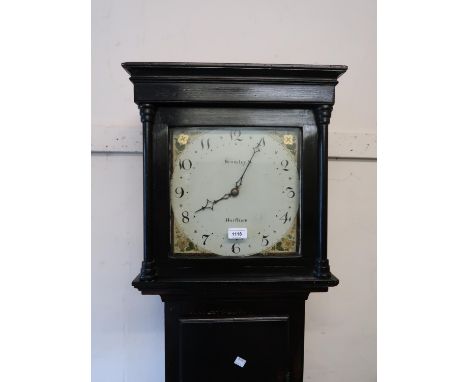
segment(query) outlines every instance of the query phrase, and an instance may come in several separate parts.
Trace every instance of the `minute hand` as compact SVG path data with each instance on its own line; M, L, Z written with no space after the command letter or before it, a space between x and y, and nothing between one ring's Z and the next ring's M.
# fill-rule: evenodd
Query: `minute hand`
M260 150L259 148L263 140L260 140L257 145L253 148L253 152L242 174L238 180L236 181L235 186L237 188L239 188L242 184L243 179L245 174L251 163L253 158L257 152L261 151Z
M237 196L239 193L239 188L242 184L243 178L247 170L251 163L253 158L258 151L260 151L259 147L263 141L262 138L257 145L253 148L253 152L240 178L236 181L235 186L230 192L224 195L218 199L214 200L207 199L205 203L206 204L194 212L197 213L204 210L209 209L213 210L215 205L221 201Z

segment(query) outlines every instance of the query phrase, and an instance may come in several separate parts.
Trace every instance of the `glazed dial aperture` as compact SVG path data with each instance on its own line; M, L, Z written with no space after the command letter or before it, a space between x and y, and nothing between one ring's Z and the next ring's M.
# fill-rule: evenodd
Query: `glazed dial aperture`
M212 254L222 256L246 256L258 254L275 255L296 252L297 218L300 195L300 185L297 162L299 154L300 129L219 128L215 129L178 128L172 130L172 165L171 188L172 226L172 246L175 254ZM228 239L228 228L247 228L247 239Z

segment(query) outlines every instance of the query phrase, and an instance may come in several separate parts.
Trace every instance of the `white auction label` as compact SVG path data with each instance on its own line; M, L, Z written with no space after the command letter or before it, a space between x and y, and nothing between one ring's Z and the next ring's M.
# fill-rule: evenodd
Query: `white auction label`
M240 367L242 368L246 364L246 360L238 356L237 357L234 362L234 364L235 364Z
M247 228L228 228L228 239L247 239Z

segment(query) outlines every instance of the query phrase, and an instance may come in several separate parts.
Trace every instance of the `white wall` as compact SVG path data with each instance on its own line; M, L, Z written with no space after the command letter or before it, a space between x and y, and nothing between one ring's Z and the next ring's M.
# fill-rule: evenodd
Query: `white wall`
M350 69L341 79L337 89L337 100L331 123L330 153L334 158L329 163L329 256L333 271L342 282L328 293L311 295L306 304L305 362L304 381L341 382L368 382L376 380L376 282L375 278L376 248L376 192L375 127L376 120L375 67L376 48L375 5L373 0L281 1L205 1L93 0L92 81L93 98L92 214L92 366L93 382L164 382L163 306L158 296L142 296L129 284L139 270L142 254L142 168L140 129L138 111L132 101L132 86L120 65L122 61L185 61L346 64Z

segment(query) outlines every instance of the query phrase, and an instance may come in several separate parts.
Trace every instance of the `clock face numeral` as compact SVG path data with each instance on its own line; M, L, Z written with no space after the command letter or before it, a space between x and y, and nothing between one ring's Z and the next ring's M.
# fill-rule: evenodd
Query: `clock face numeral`
M182 187L179 187L175 188L175 193L177 198L182 198L185 192L183 188Z
M191 169L192 167L192 161L189 159L185 159L183 160L179 160L179 168L185 170Z
M287 212L278 219L284 223L282 224L286 224L286 223L291 221L291 217L288 217L288 212Z
M206 245L206 242L210 235L206 234L204 234L203 236L202 234L203 244L204 245Z
M290 198L294 198L296 194L295 193L292 187L286 187L287 196Z
M210 149L210 139L208 138L208 139L204 140L206 139L201 139L201 146L202 150L206 149Z
M234 243L231 248L231 250L234 254L238 254L240 251L241 250L238 244L239 243Z
M234 130L236 131L231 131L230 136L231 136L231 140L236 141L242 141L241 134L242 136L242 132L239 130Z
M296 242L298 226L296 222L301 196L300 175L298 163L300 144L293 145L285 143L284 136L292 136L295 142L301 142L300 129L287 127L275 128L264 126L260 128L231 126L218 128L213 126L206 127L176 127L172 129L171 150L171 206L173 219L171 241L173 253L188 255L208 254L228 257L263 256L296 253L298 247ZM229 231L245 229L246 236L241 239L229 239ZM185 145L178 141L178 137L184 137Z
M289 161L285 159L280 162L282 163L280 163L283 168L284 171L289 171L289 169L287 168L289 164Z

